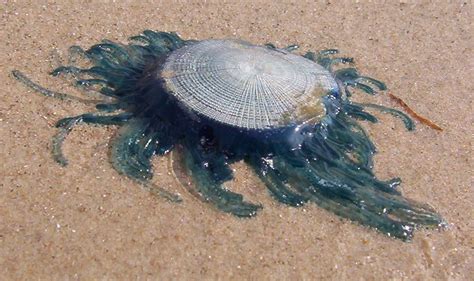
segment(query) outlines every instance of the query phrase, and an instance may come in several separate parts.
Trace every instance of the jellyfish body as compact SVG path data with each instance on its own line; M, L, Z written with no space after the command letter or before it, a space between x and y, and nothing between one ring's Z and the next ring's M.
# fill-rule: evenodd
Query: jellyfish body
M284 204L297 207L312 202L340 216L375 228L394 237L409 241L416 226L437 226L443 223L442 218L430 207L403 197L396 187L401 183L398 178L386 181L378 179L372 171L372 160L375 147L358 121L377 122L377 118L364 108L374 108L401 118L409 131L414 128L412 120L400 111L372 104L358 104L350 101L351 89L356 88L370 94L386 88L382 82L360 75L355 68L332 69L335 64L351 63L353 59L334 57L336 50L327 50L302 56L291 53L295 46L279 49L272 45L256 46L246 42L231 40L184 41L174 33L147 31L131 38L131 43L125 44L105 41L86 50L73 46L72 51L92 62L93 67L62 66L53 71L51 75L69 74L75 77L78 86L92 88L116 102L96 104L97 112L61 119L57 124L59 131L53 140L53 155L58 162L64 165L68 163L61 151L61 145L69 131L79 123L120 125L119 134L112 144L111 162L116 170L148 186L152 175L151 158L155 155L164 155L179 146L182 164L193 181L193 187L201 198L223 211L241 217L253 217L262 206L245 200L243 196L227 189L224 184L234 176L230 164L243 160L250 166L264 183L273 197ZM66 98L70 96L52 92L30 81L18 71L13 71L16 78L45 95ZM153 185L150 190L177 202L179 197Z

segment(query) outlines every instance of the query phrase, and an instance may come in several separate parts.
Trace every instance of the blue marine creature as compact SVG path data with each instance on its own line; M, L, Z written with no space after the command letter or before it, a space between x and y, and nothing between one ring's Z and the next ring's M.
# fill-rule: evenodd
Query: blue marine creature
M98 102L48 90L33 82L18 70L12 71L15 78L43 95L94 103L97 111L59 120L56 125L59 130L53 141L53 156L60 165L67 165L67 160L60 149L68 133L77 125L82 123L120 126L119 134L111 146L111 162L116 171L142 183L153 191L173 201L180 201L180 197L149 183L152 176L151 158L156 155L162 156L177 148L187 175L192 178L192 192L218 209L240 217L253 217L263 206L248 201L225 187L225 183L234 177L230 164L243 160L251 167L267 187L271 195L281 203L296 207L312 202L340 216L377 229L391 236L405 240L411 239L414 229L419 226L435 227L444 224L443 219L430 207L403 197L397 188L401 179L380 180L373 174L374 145L358 121L377 122L377 118L365 109L374 109L398 117L410 131L414 129L414 122L401 111L373 104L351 102L351 95L356 89L371 95L386 88L384 83L361 74L353 67L343 68L339 67L353 62L352 58L336 57L338 51L334 49L300 55L293 53L295 45L280 49L271 44L258 46L239 40L183 40L176 33L158 32L146 30L126 44L104 41L85 50L77 46L71 47L71 57L81 57L93 66L84 69L74 65L62 66L51 72L52 76L71 75L76 81L76 86L96 91L108 98Z

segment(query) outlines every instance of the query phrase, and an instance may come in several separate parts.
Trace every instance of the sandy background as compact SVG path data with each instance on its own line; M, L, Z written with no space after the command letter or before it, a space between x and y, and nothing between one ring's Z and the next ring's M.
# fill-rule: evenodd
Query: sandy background
M0 279L141 279L238 279L403 280L467 280L474 270L473 257L474 231L472 186L473 76L472 3L460 1L434 4L399 3L382 5L349 2L345 5L325 3L313 4L246 1L236 4L170 2L166 1L142 4L132 2L90 1L86 4L69 4L3 1L0 5L0 159ZM63 117L91 111L91 107L71 102L62 102L36 95L10 77L10 70L20 69L36 81L52 89L78 94L65 80L48 77L47 73L65 57L68 46L75 44L87 47L104 38L121 41L148 28L167 31L177 31L185 38L240 38L259 44L272 42L281 47L294 43L300 44L303 51L335 47L354 57L361 72L386 82L392 92L445 129L441 134L418 123L416 132L406 132L399 121L382 115L380 124L365 126L377 144L376 171L382 179L400 175L404 181L403 192L406 196L433 205L451 224L447 231L418 231L412 243L404 243L339 218L310 204L298 209L286 207L272 200L261 183L242 164L236 165L237 177L230 187L265 205L264 210L254 219L240 219L218 212L196 200L177 184L169 174L166 158L155 160L156 183L183 195L185 202L178 205L150 195L133 182L115 172L108 161L108 143L117 131L115 127L78 126L66 141L65 151L71 165L63 169L52 160L50 149L51 138L56 131L52 124ZM385 95L371 101L394 106Z

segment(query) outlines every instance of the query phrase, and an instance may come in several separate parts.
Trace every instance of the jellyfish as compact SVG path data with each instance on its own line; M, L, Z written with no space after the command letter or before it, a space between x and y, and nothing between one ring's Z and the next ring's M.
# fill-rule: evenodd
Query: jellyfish
M377 117L366 110L375 110L392 115L402 121L408 130L414 130L414 121L402 111L374 104L353 102L350 97L358 91L373 95L386 89L385 83L361 74L353 66L353 58L339 57L336 49L296 54L297 45L280 48L270 44L260 46L240 40L184 40L174 33L147 30L124 44L105 40L85 50L77 46L70 47L71 64L57 68L50 73L54 76L71 76L77 87L98 92L103 99L81 98L47 89L33 82L20 71L13 71L13 76L27 86L46 96L95 104L96 111L64 118L57 122L58 133L53 137L53 157L61 165L68 165L61 148L69 132L78 124L118 125L118 136L111 143L111 163L118 172L139 182L152 191L172 201L182 201L179 196L150 183L153 176L151 160L154 156L161 157L175 150L179 157L177 162L193 183L185 186L193 194L221 211L240 217L253 217L262 208L261 204L249 201L241 195L226 188L226 183L233 178L232 164L243 160L266 186L270 194L281 203L294 207L312 203L337 215L376 229L393 237L410 240L416 227L437 227L445 222L438 213L429 206L403 197L398 187L401 182L399 178L381 180L373 173L373 156L377 149L359 122L378 122ZM88 61L91 67L80 67L77 58Z

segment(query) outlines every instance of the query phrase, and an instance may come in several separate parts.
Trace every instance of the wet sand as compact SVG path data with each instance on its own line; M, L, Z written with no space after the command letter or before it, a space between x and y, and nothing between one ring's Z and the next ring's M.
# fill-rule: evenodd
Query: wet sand
M3 85L0 95L0 261L0 280L136 279L193 280L211 279L296 280L467 280L474 272L473 250L472 133L473 65L472 4L463 2L428 4L399 3L382 5L370 4L274 4L270 1L257 3L220 4L216 1L204 4L166 1L142 4L132 2L90 1L86 4L36 4L20 1L0 4L0 79ZM378 124L363 124L377 145L376 172L381 179L399 176L403 179L402 190L405 196L434 206L450 224L446 231L418 230L412 243L405 243L335 216L311 204L301 208L289 208L272 200L264 187L243 164L236 164L236 178L229 187L266 206L254 219L239 219L217 211L197 200L176 183L169 171L168 158L155 159L155 183L183 195L184 203L174 204L149 194L137 184L114 171L108 161L108 142L116 133L116 127L79 126L68 137L64 150L71 164L63 168L53 161L51 154L51 137L55 134L54 122L61 118L93 110L92 106L48 99L30 91L11 77L10 70L19 69L41 84L52 89L79 95L66 79L51 78L47 73L67 57L67 48L71 45L89 46L105 38L125 42L127 37L138 34L145 29L176 31L185 39L238 38L261 44L271 42L281 47L295 43L301 45L301 51L337 48L345 55L353 56L361 72L386 82L390 91L400 97L419 113L431 119L445 130L441 133L417 123L417 131L407 132L399 121L382 115ZM383 93L370 101L382 104L397 106Z

